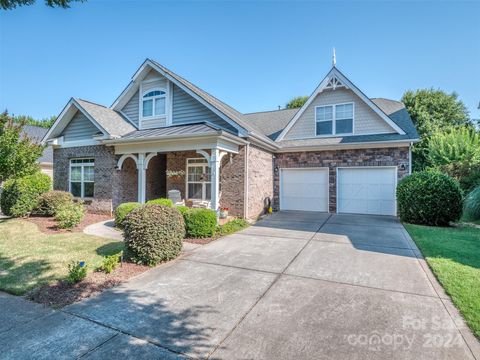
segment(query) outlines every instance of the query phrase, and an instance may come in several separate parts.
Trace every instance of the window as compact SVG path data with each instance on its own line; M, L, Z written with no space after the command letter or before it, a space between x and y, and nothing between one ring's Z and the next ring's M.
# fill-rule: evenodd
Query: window
M206 159L200 158L196 158L192 159L187 159L187 199L210 200L211 198L211 171Z
M142 117L162 116L166 114L166 92L162 90L153 90L148 92L143 96L142 109Z
M71 159L70 164L70 185L69 183L70 191L73 196L77 197L86 198L94 196L94 159Z
M353 134L353 103L342 104L325 106L316 107L315 115L316 123L316 135L320 136L336 134Z

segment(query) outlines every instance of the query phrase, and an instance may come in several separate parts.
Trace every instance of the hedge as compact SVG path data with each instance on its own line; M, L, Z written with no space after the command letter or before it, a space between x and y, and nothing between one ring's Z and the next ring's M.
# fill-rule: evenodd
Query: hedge
M54 191L49 191L40 195L37 206L34 211L36 214L50 216L55 216L60 208L67 206L73 203L73 197L71 193L63 191L53 190Z
M140 207L141 205L140 203L136 202L128 202L126 203L120 204L115 210L114 214L115 216L115 225L118 227L122 228L123 226L123 222L127 214L129 213L136 208Z
M184 214L184 217L187 237L192 238L201 238L212 237L215 233L216 228L217 224L217 219L216 212L212 210L208 209L198 208L188 209Z
M163 205L169 207L173 207L173 201L167 198L157 198L159 199L150 200L146 202L146 204L155 205Z

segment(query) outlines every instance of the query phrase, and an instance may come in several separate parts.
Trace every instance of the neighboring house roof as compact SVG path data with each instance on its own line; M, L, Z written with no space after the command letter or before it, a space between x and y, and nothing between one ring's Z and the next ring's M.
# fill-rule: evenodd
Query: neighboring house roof
M40 143L45 135L48 131L48 129L42 127L30 125L25 125L22 130L22 134L27 136L34 142L38 144ZM44 151L42 155L38 160L38 162L43 163L53 163L53 150L51 146L47 146Z
M121 140L148 139L163 137L185 136L192 135L216 135L220 130L208 124L202 123L198 123L196 124L189 124L166 127L153 129L137 130L123 136Z
M90 115L96 120L101 127L107 131L109 135L116 136L123 136L137 129L119 113L105 106L81 99L75 99L76 102Z

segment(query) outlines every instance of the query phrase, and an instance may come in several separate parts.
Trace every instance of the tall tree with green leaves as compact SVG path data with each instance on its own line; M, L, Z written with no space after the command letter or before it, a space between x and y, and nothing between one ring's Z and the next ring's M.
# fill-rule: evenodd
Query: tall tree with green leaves
M6 111L0 115L0 183L11 178L17 178L35 173L39 170L38 158L42 155L44 149L43 145L37 144L25 135L22 135L22 128L25 123L18 123L14 122L12 117L10 117Z
M37 0L0 0L0 7L5 10L9 10L14 9L18 6L26 6L33 5ZM83 2L87 0L45 0L46 5L51 7L70 8L70 3L75 2Z
M286 105L286 108L289 109L300 108L305 104L309 97L307 96L300 96L292 98Z
M57 118L56 116L52 116L48 118L40 119L34 119L33 117L25 115L18 115L16 116L12 116L13 121L17 123L22 123L26 125L30 125L37 126L45 128L50 128L56 120Z
M421 89L414 91L406 91L401 99L409 113L422 140L413 147L413 170L422 170L431 165L428 154L428 150L429 140L433 133L439 130L446 129L452 126L473 125L469 119L469 114L466 107L462 101L458 99L458 95L455 93L448 94L442 90L428 89Z

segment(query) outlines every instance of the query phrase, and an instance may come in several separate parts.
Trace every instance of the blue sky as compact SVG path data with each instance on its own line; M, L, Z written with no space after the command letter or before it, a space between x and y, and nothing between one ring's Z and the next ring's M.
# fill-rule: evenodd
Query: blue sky
M6 12L0 10L0 108L15 114L25 114L40 118L58 114L70 97L79 97L109 106L128 83L134 72L147 57L153 58L242 112L269 110L282 106L293 96L310 94L330 68L332 47L337 48L337 65L367 96L399 99L405 90L431 87L457 92L475 118L480 118L480 34L479 20L480 2L343 2L251 2L187 2L91 0L85 3L75 4L69 9L52 9L43 5L43 0L37 0L38 4Z

